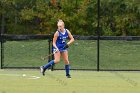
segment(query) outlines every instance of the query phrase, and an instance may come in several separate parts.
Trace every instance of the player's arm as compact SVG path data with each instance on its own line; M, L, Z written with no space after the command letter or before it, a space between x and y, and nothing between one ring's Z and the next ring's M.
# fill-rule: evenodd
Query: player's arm
M54 33L53 42L53 47L54 47L58 50L57 46L56 45L56 41L58 37L58 31L56 31L55 35Z
M68 48L74 41L74 39L70 31L66 31L68 32L69 39L70 39L68 43L64 46L64 48Z
M68 31L68 35L70 40L67 44L68 44L68 46L72 44L74 41L74 39L70 31Z

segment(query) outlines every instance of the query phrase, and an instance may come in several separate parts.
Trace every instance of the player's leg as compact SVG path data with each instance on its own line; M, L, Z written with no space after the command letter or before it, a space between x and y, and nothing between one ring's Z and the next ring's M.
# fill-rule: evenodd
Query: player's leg
M54 60L51 61L45 65L40 67L41 71L42 74L45 75L45 70L49 68L51 66L59 62L60 60L60 52L59 51L55 53L54 56Z
M67 78L71 78L70 73L70 66L68 58L68 51L63 51L65 52L61 52L62 57L65 64L65 69Z
M50 66L55 64L59 62L60 60L60 52L58 52L54 54L54 60L50 61L48 64L44 65L44 69L46 69L50 67Z

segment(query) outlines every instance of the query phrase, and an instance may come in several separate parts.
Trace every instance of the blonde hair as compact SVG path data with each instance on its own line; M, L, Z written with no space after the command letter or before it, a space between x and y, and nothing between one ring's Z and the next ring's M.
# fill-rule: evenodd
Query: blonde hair
M60 22L61 23L64 25L64 21L60 19L57 21L57 26Z
M56 22L62 22L64 21L60 19Z

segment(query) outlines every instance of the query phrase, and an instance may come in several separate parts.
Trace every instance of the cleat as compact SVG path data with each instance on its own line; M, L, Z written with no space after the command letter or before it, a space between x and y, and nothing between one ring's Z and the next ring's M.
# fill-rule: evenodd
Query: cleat
M69 74L65 76L68 78L71 78L71 75Z
M45 75L45 68L44 70L43 66L40 67L40 72L41 72L44 77Z

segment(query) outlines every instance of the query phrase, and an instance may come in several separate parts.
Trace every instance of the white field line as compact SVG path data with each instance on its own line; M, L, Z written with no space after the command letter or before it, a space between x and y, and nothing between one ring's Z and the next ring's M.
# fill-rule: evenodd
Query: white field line
M0 74L0 76L11 76L20 77L24 77L28 79L38 79L42 77L34 76L28 76L25 74L20 75L18 74Z
M32 76L31 76L27 79L38 79L42 77Z

